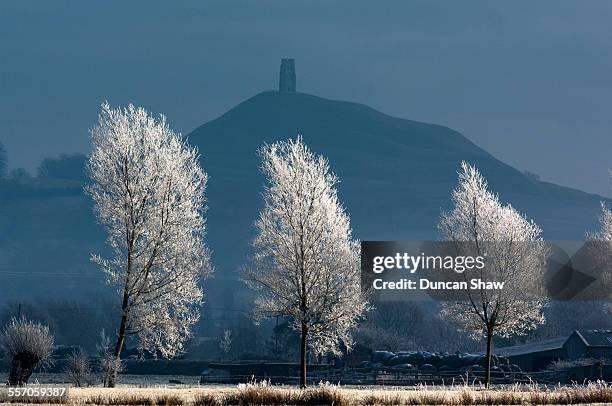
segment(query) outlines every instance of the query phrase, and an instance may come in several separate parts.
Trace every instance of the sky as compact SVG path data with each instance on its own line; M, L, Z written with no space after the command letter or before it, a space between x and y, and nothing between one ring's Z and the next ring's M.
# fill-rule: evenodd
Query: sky
M167 115L171 127L185 134L258 92L277 88L280 58L295 57L298 91L335 99L364 103L393 116L445 125L459 131L493 155L516 168L537 173L545 180L612 197L612 185L608 171L612 166L612 2L606 1L405 1L233 1L129 2L112 1L98 2L3 0L0 4L0 142L4 144L11 168L24 167L33 172L42 158L89 150L89 130L95 123L100 104L106 100L113 105L137 104Z

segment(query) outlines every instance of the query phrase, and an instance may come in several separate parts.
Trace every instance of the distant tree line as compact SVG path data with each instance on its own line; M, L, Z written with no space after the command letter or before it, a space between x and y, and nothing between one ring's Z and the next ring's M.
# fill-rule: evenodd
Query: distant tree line
M55 178L76 180L81 182L86 180L86 172L85 170L87 158L84 154L74 153L76 154L62 154L56 158L47 158L42 161L37 170L37 176L43 178Z
M73 154L61 154L57 157L51 157L43 159L37 168L36 175L40 178L52 178L73 180L83 182L87 179L85 170L87 158L84 154L78 153ZM8 155L6 149L0 141L0 179L22 180L30 178L32 175L24 168L15 168L9 171L8 162Z

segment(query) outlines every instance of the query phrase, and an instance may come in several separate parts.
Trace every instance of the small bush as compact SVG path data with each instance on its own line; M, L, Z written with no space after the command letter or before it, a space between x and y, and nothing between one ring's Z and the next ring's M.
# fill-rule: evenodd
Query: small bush
M118 381L120 373L122 372L124 365L119 357L115 357L111 349L110 338L105 333L103 329L100 335L100 343L97 344L97 349L99 354L98 365L98 369L100 374L100 378L104 387L114 387Z
M8 380L10 385L14 386L27 384L31 375L36 368L43 367L51 364L51 357L54 341L48 327L41 324L28 320L24 317L17 318L13 317L0 336L0 346L9 358L11 363L9 376Z
M64 371L72 384L78 387L89 385L91 380L91 369L88 356L80 347L76 351L75 349L68 358L66 366Z

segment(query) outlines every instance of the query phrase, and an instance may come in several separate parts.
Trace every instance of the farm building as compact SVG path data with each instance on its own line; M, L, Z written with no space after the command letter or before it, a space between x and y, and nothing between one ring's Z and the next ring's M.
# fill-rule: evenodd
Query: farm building
M568 337L563 337L525 344L502 348L494 351L497 355L501 355L507 357L511 364L515 364L525 371L537 371L543 369L552 362L556 360L575 360L587 358L602 359L612 360L612 330L576 330Z
M524 371L535 371L543 369L552 362L559 359L566 359L563 345L567 340L566 336L542 341L502 348L494 351L497 355L504 356L508 358L511 364L516 364Z
M590 358L601 359L612 359L612 330L576 330L563 345L565 351L568 359Z

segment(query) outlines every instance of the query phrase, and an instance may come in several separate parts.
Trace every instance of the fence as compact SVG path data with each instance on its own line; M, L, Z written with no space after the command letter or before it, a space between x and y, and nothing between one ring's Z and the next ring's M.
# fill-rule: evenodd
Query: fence
M407 370L399 370L391 368L382 368L374 371L357 368L329 369L308 372L308 383L315 384L321 381L348 385L412 386L422 384L439 385L478 384L484 382L484 372L480 371L424 373L417 369ZM513 384L518 383L529 384L536 383L546 385L581 383L588 381L603 380L612 380L612 365L603 365L603 368L592 367L576 367L562 370L533 372L511 372L491 371L491 384ZM284 375L262 374L233 374L225 373L215 374L215 370L206 375L202 375L201 383L243 383L254 379L258 380L269 379L274 384L296 384L300 381L296 374Z

